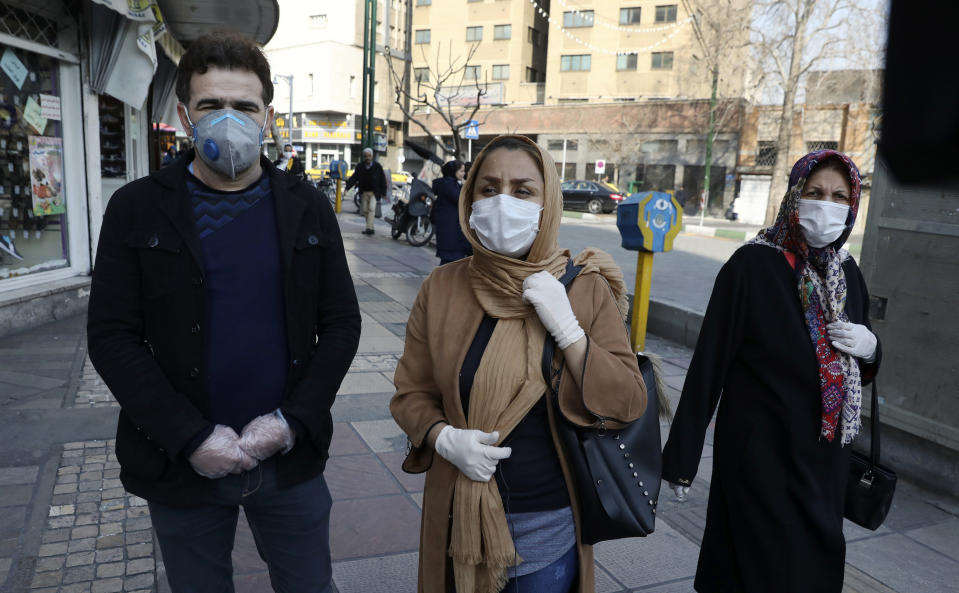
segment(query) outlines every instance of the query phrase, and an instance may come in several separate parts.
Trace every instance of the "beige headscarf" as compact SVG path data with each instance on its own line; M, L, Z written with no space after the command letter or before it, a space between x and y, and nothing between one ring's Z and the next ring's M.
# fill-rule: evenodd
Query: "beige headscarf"
M557 239L562 212L561 184L553 159L530 139L520 134L496 137L476 158L460 195L459 211L461 228L475 251L469 268L474 294L485 312L498 321L475 375L470 397L467 427L488 432L499 431L501 443L547 390L539 365L546 334L533 307L522 302L523 280L532 274L545 269L558 278L564 271L571 253L558 247ZM544 177L544 203L539 232L526 259L520 260L496 253L484 247L469 225L476 178L488 153L498 149L523 150L527 147ZM497 593L504 587L507 580L507 568L520 562L509 531L502 502L495 480L476 482L460 474L454 488L452 537L450 547L457 593ZM584 267L580 273L601 273L609 282L621 313L625 315L627 304L622 273L609 255L594 249L586 249L573 262Z

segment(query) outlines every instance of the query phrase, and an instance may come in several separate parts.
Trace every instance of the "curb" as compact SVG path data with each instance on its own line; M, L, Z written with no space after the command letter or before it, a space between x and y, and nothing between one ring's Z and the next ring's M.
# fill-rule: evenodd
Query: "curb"
M606 221L597 216L597 215L585 212L569 211L564 210L562 214L562 218L567 219L574 219L581 220L585 222L592 222L601 223Z
M695 349L699 333L702 325L704 314L667 302L650 298L646 332L692 349ZM631 327L633 300L633 294L627 293L628 303L627 326Z

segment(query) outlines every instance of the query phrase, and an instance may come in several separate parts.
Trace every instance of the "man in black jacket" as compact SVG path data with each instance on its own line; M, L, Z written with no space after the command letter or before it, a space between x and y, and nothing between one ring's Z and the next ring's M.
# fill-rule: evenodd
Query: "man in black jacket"
M360 194L362 207L366 220L366 228L363 232L368 235L374 234L373 226L376 202L386 195L386 180L384 171L381 165L374 160L374 154L372 149L368 147L362 150L363 160L356 168L346 185L346 191L356 185Z
M273 117L270 68L260 49L241 36L218 32L194 41L178 65L177 92L181 122L196 147L176 162L118 190L109 203L101 230L89 306L88 337L91 360L121 406L115 446L125 489L147 499L173 592L232 591L231 556L239 505L243 506L277 592L329 591L332 582L329 543L330 495L323 477L332 431L331 405L359 344L360 316L339 230L329 203L313 187L277 170L261 153L262 134Z

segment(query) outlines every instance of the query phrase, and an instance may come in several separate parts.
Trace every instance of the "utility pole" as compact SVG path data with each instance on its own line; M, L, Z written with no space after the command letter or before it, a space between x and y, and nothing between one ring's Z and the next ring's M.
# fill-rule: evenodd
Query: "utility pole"
M376 0L364 0L364 46L363 69L362 130L362 146L373 148L373 127L375 78L376 14L377 4Z
M713 140L715 135L715 114L717 99L718 75L718 65L713 61L711 61L712 79L712 87L709 111L709 120L706 143L704 186L704 197L700 215L700 226L703 226L705 210L708 203L710 190Z
M283 78L287 80L289 89L289 104L288 121L287 126L289 129L288 143L292 145L293 143L293 75L274 74L274 78L273 83L276 84L276 79ZM278 154L282 152L283 145L278 145L276 146Z

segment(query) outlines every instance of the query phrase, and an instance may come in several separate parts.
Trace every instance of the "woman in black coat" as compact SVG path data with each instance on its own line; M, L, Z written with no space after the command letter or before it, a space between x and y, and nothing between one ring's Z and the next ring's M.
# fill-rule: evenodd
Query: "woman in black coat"
M465 175L464 163L458 160L453 160L444 164L441 170L443 176L434 180L432 186L436 199L433 206L432 219L435 227L437 247L436 254L440 259L440 265L461 259L472 254L472 247L465 237L460 227L458 211L458 206L460 191Z
M827 150L808 154L795 164L776 222L734 253L717 277L663 456L663 475L682 501L695 477L702 451L705 432L718 403L707 517L695 583L698 592L840 593L843 584L845 549L842 527L850 444L859 431L862 385L873 380L882 354L868 324L868 293L860 269L842 246L852 230L859 204L860 175L852 160L839 152Z

